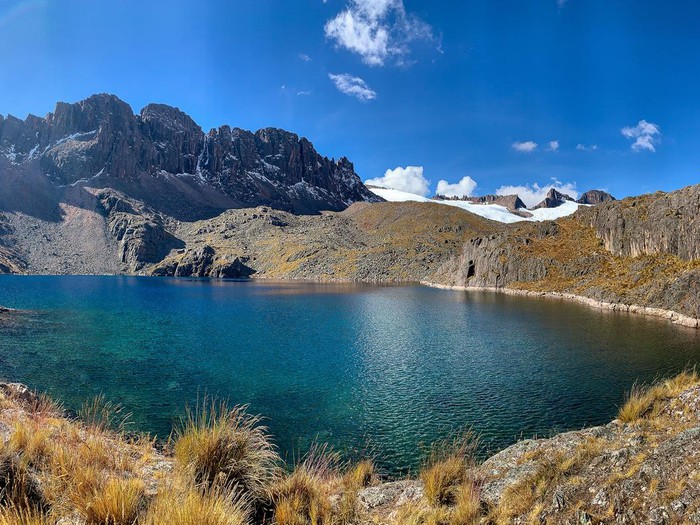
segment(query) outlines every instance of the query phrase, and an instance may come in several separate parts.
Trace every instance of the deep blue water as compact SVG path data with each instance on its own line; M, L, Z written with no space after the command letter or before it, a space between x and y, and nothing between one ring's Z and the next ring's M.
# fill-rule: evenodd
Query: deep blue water
M700 334L655 319L593 310L573 303L512 297L488 293L466 293L413 286L391 287L116 277L4 277L0 277L0 304L31 312L0 316L0 378L24 382L61 399L68 407L78 407L84 399L101 393L132 411L135 427L166 437L186 404L205 393L227 398L233 403L250 404L250 412L263 414L283 454L292 457L304 452L314 440L331 443L349 457L368 451L377 455L385 471L393 473L417 467L426 446L457 428L474 427L485 449L498 450L516 439L608 422L633 383L671 374L700 361Z

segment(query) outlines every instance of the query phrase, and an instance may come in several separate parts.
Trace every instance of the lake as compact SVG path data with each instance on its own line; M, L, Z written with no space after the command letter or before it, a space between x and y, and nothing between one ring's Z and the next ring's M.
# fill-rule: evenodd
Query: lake
M554 432L609 422L635 381L647 381L677 372L700 361L700 334L656 319L592 309L574 303L523 298L484 292L445 291L418 286L384 286L274 282L245 282L125 277L52 277L0 276L0 305L29 311L0 316L0 376L47 392L75 409L86 399L101 393L133 413L134 427L166 438L185 405L206 394L227 398L233 404L249 404L251 412L263 415L283 455L291 459L303 453L313 441L328 442L349 458L369 453L377 456L382 469L390 475L415 470L429 444L459 428L471 427L479 434L483 453L500 449L522 437L547 436Z

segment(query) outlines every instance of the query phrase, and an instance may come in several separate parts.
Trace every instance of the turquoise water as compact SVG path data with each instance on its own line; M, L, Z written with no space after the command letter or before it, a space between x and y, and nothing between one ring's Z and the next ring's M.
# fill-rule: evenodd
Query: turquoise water
M416 286L391 287L116 277L0 277L0 304L31 312L0 316L0 376L44 390L77 408L83 400L101 392L133 413L135 427L166 437L186 403L193 403L202 392L226 397L233 403L250 404L251 412L263 414L283 454L294 458L315 440L329 442L349 457L370 451L389 474L416 468L426 445L460 427L471 426L480 434L483 449L497 450L520 438L608 422L635 380L648 381L700 362L700 337L696 331L678 328L655 319L592 310L576 304L481 293L446 291Z

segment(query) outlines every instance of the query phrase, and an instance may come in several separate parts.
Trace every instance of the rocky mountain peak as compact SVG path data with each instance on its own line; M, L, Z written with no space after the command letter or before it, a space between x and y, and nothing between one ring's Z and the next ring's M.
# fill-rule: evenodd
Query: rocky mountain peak
M606 202L615 201L616 199L611 194L601 190L589 190L581 195L581 196L577 201L578 203L588 205L597 205Z
M367 190L349 162L337 163L319 154L307 139L278 128L264 128L254 133L224 125L205 134L192 118L178 108L162 104L149 104L136 116L128 104L114 95L98 94L73 104L59 102L54 111L43 118L31 116L24 121L11 116L0 119L0 154L19 170L30 169L39 177L47 176L55 185L97 184L101 187L113 187L171 213L188 209L189 217L210 216L216 210L264 205L296 213L316 213L322 210L341 210L357 201L378 201L382 200Z
M558 191L554 188L551 188L547 194L544 200L537 205L531 209L550 208L554 208L559 206L563 204L567 201L574 201L574 199L567 195Z

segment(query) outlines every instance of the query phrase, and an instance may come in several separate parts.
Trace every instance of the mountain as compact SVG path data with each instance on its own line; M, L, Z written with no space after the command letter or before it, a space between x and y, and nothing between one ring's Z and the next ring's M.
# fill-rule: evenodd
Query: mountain
M590 299L592 304L625 310L629 304L677 312L695 319L700 317L700 184L666 194L662 192L582 207L573 215L554 222L515 224L494 235L473 237L464 245L461 255L449 261L437 271L437 282L444 285L508 289L522 292L572 294ZM649 312L669 316L662 312Z
M489 195L469 197L468 196L460 197L448 197L441 195L437 195L433 198L436 200L459 200L476 204L494 204L502 206L512 212L515 212L519 210L525 210L527 207L519 197L518 195Z
M33 193L21 202L28 212L34 204L37 214L47 215L66 186L109 187L136 198L155 209L181 219L199 219L213 216L226 209L253 207L263 205L299 214L313 214L325 210L343 210L356 201L377 202L381 200L364 187L349 160L343 157L337 161L321 156L307 139L281 129L267 128L254 132L223 126L205 133L188 115L176 108L160 104L149 104L136 116L130 106L113 95L99 94L74 104L58 103L54 111L43 118L30 115L24 121L12 116L0 117L0 182L6 189L0 193L0 208L12 209L17 200L31 184Z
M553 208L560 206L568 201L575 201L571 197L567 195L560 192L553 188L551 188L547 194L544 200L532 208L530 209Z
M598 190L589 190L581 195L581 196L576 202L580 204L589 205L597 205L602 203L617 200L612 195L604 191Z

